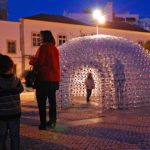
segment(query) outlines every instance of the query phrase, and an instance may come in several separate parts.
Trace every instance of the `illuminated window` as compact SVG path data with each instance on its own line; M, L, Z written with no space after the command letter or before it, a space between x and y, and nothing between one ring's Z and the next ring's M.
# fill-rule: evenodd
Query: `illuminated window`
M32 33L32 46L40 46L40 33Z
M10 40L11 41L7 41L7 49L8 53L16 53L16 41Z
M58 45L61 45L67 41L67 37L64 35L58 35Z

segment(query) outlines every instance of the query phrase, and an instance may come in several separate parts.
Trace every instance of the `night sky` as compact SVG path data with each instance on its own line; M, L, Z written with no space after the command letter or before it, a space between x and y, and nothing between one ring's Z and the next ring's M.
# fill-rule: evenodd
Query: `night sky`
M134 13L140 14L140 17L149 17L150 19L150 0L8 0L8 12L9 20L11 20L16 21L20 19L18 18L30 16L36 14L42 13L51 14L58 14L62 15L64 11L65 10L69 10L67 11L75 13L80 12L82 12L84 8L88 8L88 7L92 8L96 8L98 6L102 6L106 4L106 2L108 2L112 1L113 3L113 10L118 13L121 13L129 11L129 12Z

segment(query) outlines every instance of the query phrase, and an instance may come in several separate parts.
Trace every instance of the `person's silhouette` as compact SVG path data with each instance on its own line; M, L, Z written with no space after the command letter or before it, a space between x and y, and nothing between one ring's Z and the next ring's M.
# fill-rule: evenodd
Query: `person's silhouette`
M124 66L122 63L121 65L121 61L117 59L116 59L114 64L113 67L114 81L115 89L116 101L117 107L118 109L122 109L123 107L123 90L125 81Z

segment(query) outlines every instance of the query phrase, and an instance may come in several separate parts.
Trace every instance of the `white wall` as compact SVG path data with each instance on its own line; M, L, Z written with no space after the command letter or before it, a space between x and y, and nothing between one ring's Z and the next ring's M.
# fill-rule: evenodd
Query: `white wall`
M107 21L112 22L113 20L113 3L111 2L107 2L107 3L104 8L104 14L106 18Z
M104 28L100 28L99 31L99 32L103 34L116 36L121 37L123 37L135 42L141 41L145 41L150 40L150 32L143 32L133 31L117 29Z
M87 27L79 25L66 24L62 23L49 22L43 21L30 20L26 19L22 19L22 23L24 36L23 35L24 39L23 41L24 47L24 55L34 55L38 48L39 47L33 47L31 41L32 43L31 34L32 36L32 32L40 32L42 30L51 30L53 34L56 41L56 45L58 46L57 36L60 35L66 35L67 39L68 40L72 38L81 36L82 31L84 34L86 30L89 32L89 28L88 30L86 29L90 27ZM25 58L26 62L25 68L26 70L29 66L28 65L28 60L26 59Z
M2 53L10 56L13 60L16 65L17 63L17 75L20 75L21 71L21 58L20 41L20 22L16 22L4 21L0 21L0 53ZM17 53L13 54L8 53L7 46L7 41L10 40L16 41L16 52Z

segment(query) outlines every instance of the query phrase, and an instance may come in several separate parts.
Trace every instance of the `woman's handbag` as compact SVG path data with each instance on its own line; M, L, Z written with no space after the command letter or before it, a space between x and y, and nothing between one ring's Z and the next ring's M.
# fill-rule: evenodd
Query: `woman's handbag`
M30 87L34 89L36 88L37 78L37 69L36 71L35 67L33 67L28 71L26 72L25 79L25 83L26 87Z

